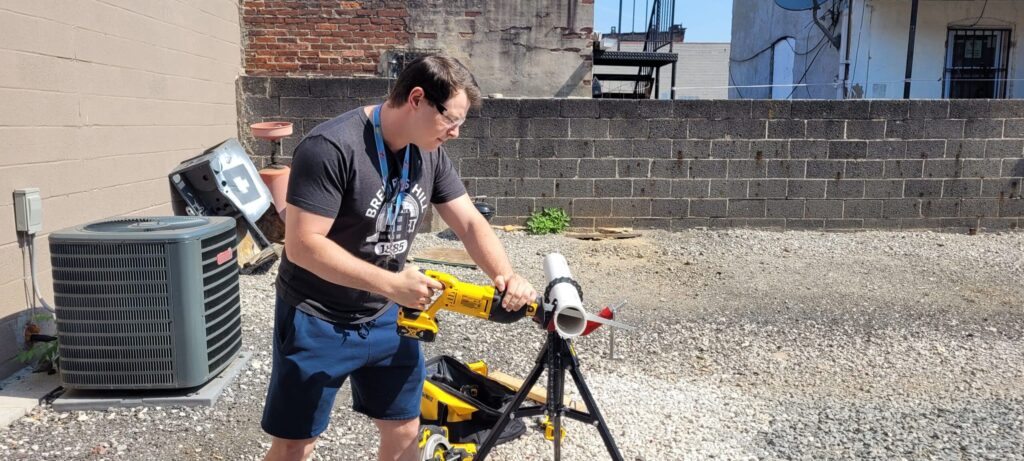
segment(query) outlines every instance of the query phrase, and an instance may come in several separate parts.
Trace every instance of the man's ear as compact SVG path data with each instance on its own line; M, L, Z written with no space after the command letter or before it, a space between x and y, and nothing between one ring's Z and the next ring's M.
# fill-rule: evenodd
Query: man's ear
M411 90L407 99L407 104L409 104L412 108L417 109L424 99L425 93L422 88L417 86Z

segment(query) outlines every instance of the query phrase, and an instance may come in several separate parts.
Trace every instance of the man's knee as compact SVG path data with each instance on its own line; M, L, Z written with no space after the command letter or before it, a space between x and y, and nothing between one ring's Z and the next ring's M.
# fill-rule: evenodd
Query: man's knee
M264 461L290 461L294 460L299 461L303 461L309 459L313 451L317 438L299 439L288 439L273 437L271 447L266 456Z
M413 440L417 437L419 430L419 418L405 420L374 420L381 434L382 438L405 441Z

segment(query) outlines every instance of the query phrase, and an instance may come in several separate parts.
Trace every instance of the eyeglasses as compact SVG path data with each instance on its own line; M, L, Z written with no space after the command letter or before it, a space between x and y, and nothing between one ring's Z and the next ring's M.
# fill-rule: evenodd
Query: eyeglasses
M438 102L426 92L424 92L425 98L432 104L442 117L446 120L445 131L449 131L460 126L465 123L466 119L456 120L446 114L447 110L448 110L442 103Z

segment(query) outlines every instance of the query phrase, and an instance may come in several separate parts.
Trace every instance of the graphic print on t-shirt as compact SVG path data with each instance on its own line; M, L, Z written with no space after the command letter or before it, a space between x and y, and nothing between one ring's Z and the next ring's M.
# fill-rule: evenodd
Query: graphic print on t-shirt
M378 190L365 213L367 217L376 217L375 232L368 237L365 242L374 244L374 253L379 256L387 256L396 257L408 251L409 247L409 236L413 235L426 206L428 198L426 192L416 183L404 197L400 211L391 234L386 238L382 238L387 228L387 208L391 203L385 203L385 195L383 186Z

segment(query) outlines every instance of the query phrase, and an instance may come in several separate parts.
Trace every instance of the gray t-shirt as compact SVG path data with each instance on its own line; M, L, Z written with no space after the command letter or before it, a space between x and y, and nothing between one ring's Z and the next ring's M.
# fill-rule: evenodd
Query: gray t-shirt
M387 206L395 200L395 196L385 197L372 124L361 107L318 125L306 135L294 151L286 200L290 205L335 220L327 237L355 256L390 271L397 272L403 268L411 245L430 203L441 204L464 195L466 190L444 149L421 153L415 145L411 146L409 188L405 195L395 229L386 242L381 238L386 225ZM348 324L372 317L389 303L383 296L329 282L293 263L283 254L276 283L279 295L288 303L309 314L335 323ZM405 148L396 153L388 152L389 175L396 193Z

